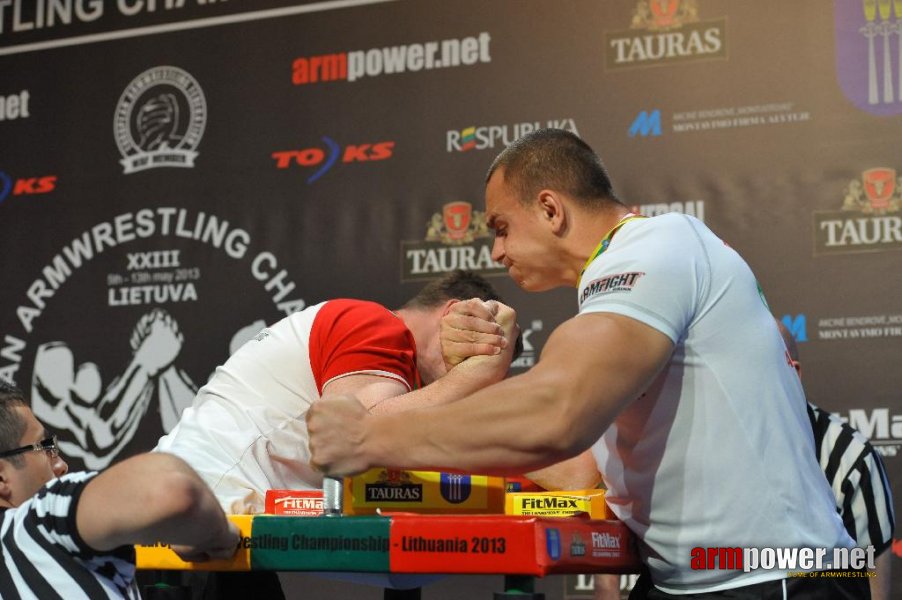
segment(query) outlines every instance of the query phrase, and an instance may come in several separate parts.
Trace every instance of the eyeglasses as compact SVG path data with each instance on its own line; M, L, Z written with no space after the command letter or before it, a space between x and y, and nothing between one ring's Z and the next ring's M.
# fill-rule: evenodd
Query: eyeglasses
M57 436L53 435L35 444L24 446L16 449L0 452L0 458L5 458L32 451L41 451L46 452L51 459L56 458L59 454L59 449L57 445Z

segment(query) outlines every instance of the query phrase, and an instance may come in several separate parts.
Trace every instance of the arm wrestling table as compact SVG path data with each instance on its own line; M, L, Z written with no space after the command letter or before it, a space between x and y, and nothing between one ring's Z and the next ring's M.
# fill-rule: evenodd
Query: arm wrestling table
M622 522L614 520L591 520L580 517L546 517L499 515L428 515L404 513L388 513L383 515L303 517L259 515L229 515L241 531L242 539L233 559L196 563L184 563L166 545L136 546L136 560L138 569L187 569L217 571L305 571L331 574L343 579L384 587L386 598L419 598L419 586L436 579L438 574L500 574L505 576L505 590L495 598L536 598L542 596L533 592L533 578L558 573L629 573L638 571L639 561L634 537Z

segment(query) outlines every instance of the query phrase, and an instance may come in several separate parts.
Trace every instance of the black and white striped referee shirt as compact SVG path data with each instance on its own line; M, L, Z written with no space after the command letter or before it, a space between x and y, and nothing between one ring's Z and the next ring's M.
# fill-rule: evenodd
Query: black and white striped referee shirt
M52 481L33 497L18 507L3 511L0 523L0 547L4 568L0 569L0 597L4 600L68 600L85 599L140 598L135 582L134 547L128 546L105 553L100 553L88 547L76 530L76 509L80 495L86 484L97 473L75 472Z
M881 458L865 436L833 414L808 404L808 413L813 429L818 460L834 493L837 508L846 529L859 547L874 546L878 555L891 544L894 530L894 515L891 491Z

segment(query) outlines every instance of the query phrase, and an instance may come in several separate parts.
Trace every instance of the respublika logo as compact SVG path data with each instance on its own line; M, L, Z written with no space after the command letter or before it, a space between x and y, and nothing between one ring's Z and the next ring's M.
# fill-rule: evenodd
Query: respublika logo
M635 137L639 135L646 137L650 135L655 137L662 135L661 120L661 113L659 109L655 109L651 111L641 110L637 116L631 124L628 131L630 137Z
M841 210L818 211L813 214L815 235L814 255L891 250L902 249L902 217L899 213L902 202L902 181L894 168L878 167L863 171L860 177L849 181L844 192Z
M207 107L203 92L197 81L187 72L177 67L169 66L160 66L146 70L130 82L118 101L114 119L114 133L117 145L123 158L120 162L127 174L158 167L179 167L192 168L198 154L196 149L200 142L206 125Z
M421 241L402 241L402 281L414 281L438 278L449 272L459 269L474 271L484 275L500 275L505 273L505 267L491 258L492 234L488 228L484 212L473 210L471 203L460 201L443 204L442 213L435 213L427 224L425 239Z
M340 81L354 82L367 77L473 65L491 62L489 45L491 40L489 33L482 32L474 36L362 50L296 58L292 65L292 83L297 86L323 82Z
M340 162L345 164L386 160L392 156L395 145L395 141L383 141L372 143L353 144L341 145L330 137L322 136L323 147L310 147L294 150L276 151L271 154L278 169L287 169L291 167L314 168L313 172L307 179L307 184L314 183Z
M3 171L0 171L0 204L10 196L27 196L47 193L53 191L56 186L57 176L51 175L21 178L15 178Z
M636 4L629 30L605 33L605 44L606 48L605 65L608 70L645 66L653 66L704 59L727 58L726 19L699 21L697 0L641 0Z
M902 2L886 0L834 0L837 78L845 95L859 109L878 115L892 115L902 113L902 53L897 46L897 41L893 39L902 34Z
M461 130L449 130L446 134L446 152L464 152L475 150L493 149L500 146L506 147L521 137L544 127L558 129L563 129L579 135L574 119L570 118L547 120L544 124L540 121L517 123L510 125L469 126Z
M29 108L30 92L26 89L19 91L21 92L5 95L0 95L0 122L27 118L30 117Z

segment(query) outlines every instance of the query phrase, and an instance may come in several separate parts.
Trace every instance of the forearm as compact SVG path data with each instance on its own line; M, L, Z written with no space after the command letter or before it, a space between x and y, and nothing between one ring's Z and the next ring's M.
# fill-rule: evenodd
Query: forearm
M503 372L496 368L491 370L489 361L497 361L497 357L476 357L450 370L448 374L427 386L407 393L386 398L372 405L369 409L372 414L383 414L444 405L461 399L503 379Z
M558 399L559 391L552 382L541 383L529 374L524 374L475 393L460 401L418 412L416 417L401 414L375 415L369 419L360 450L371 466L392 466L427 469L442 468L477 473L518 474L566 459L585 449L594 440L592 432L578 426L568 427L565 404Z

